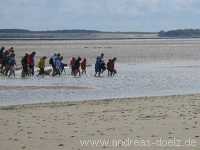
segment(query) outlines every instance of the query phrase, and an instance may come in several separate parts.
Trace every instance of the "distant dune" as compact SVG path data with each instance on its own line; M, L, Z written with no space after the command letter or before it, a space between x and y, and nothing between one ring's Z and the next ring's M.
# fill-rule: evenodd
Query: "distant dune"
M163 37L167 38L165 37L172 38L200 38L200 29L178 29L176 30L164 31L160 31L159 33L159 37Z
M15 40L24 39L32 39L32 40L36 39L40 39L47 40L56 39L61 40L59 39L68 40L94 40L113 39L158 39L183 38L199 38L200 36L200 29L181 29L165 31L155 32L109 32L94 30L84 30L80 29L64 30L56 30L38 31L34 31L22 29L0 29L0 40L7 40L12 39L10 40L17 39Z
M66 39L79 40L83 39L87 40L98 39L125 39L144 38L158 38L158 33L150 32L106 32L94 30L62 30L42 31L33 31L21 29L0 29L0 39Z

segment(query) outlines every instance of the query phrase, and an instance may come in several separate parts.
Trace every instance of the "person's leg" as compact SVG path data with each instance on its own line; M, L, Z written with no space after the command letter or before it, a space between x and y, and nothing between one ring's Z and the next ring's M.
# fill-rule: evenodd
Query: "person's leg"
M15 77L15 73L14 66L12 66L11 69L11 76L12 74L14 78Z
M39 72L38 75L42 75L42 68L39 68Z
M27 76L30 76L31 74L30 70L31 70L29 65L27 65Z
M81 75L80 68L79 70L78 68L79 78Z
M15 77L15 73L14 66L12 66L12 69L11 69L13 77Z
M95 75L94 75L96 78L97 73L95 70Z
M14 66L10 66L9 69L8 73L9 71L8 77L12 77L10 76L14 75Z
M98 77L100 77L101 73L101 65L99 63L98 67L97 71L98 69Z
M21 75L22 78L25 77L24 66L22 66L22 70Z
M3 74L3 72L5 64L3 59L0 70L2 74Z
M41 68L41 75L45 75L45 73L44 68Z
M7 65L5 71L5 76L8 76L8 72L10 71L10 67L11 66Z
M77 74L77 70L75 69L73 69L73 75L76 76Z
M55 76L55 67L53 67L52 77L53 76Z
M9 78L12 74L12 67L10 67L8 71L8 76Z
M115 72L111 71L111 77L115 74L113 73Z
M32 74L32 68L30 64L28 67L28 76L31 76Z
M73 70L73 76L76 76L77 74L77 70L74 66L72 70Z
M15 67L13 65L13 75L15 79Z
M108 69L108 78L110 75L110 71Z
M27 76L28 76L28 65L25 65L24 68L24 75Z
M98 77L100 77L101 73L101 71L98 72Z
M3 70L3 64L1 64L0 71L1 74Z
M85 74L86 76L86 69L84 69L82 74Z
M32 75L34 76L34 65L32 65L31 68Z

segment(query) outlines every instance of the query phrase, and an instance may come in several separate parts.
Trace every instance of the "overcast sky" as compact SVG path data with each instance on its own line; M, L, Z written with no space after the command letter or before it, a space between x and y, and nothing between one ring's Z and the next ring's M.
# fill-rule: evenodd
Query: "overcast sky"
M21 28L35 30L43 30L66 29L91 29L107 31L153 31L166 30L180 28L200 28L200 0L0 0L0 28Z

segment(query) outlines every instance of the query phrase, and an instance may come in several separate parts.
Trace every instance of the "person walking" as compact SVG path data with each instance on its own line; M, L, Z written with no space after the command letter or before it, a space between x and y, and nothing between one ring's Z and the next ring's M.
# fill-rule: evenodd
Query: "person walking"
M39 74L37 75L45 75L45 62L47 58L46 56L45 56L41 58L38 63L39 70Z

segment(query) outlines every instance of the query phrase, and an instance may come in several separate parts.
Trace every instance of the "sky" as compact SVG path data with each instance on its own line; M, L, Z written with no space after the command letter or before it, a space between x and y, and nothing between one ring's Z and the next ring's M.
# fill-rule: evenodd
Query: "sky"
M34 30L79 29L85 29L107 31L149 31L154 32L154 31L189 28L200 28L200 0L0 0L0 28L18 28Z

